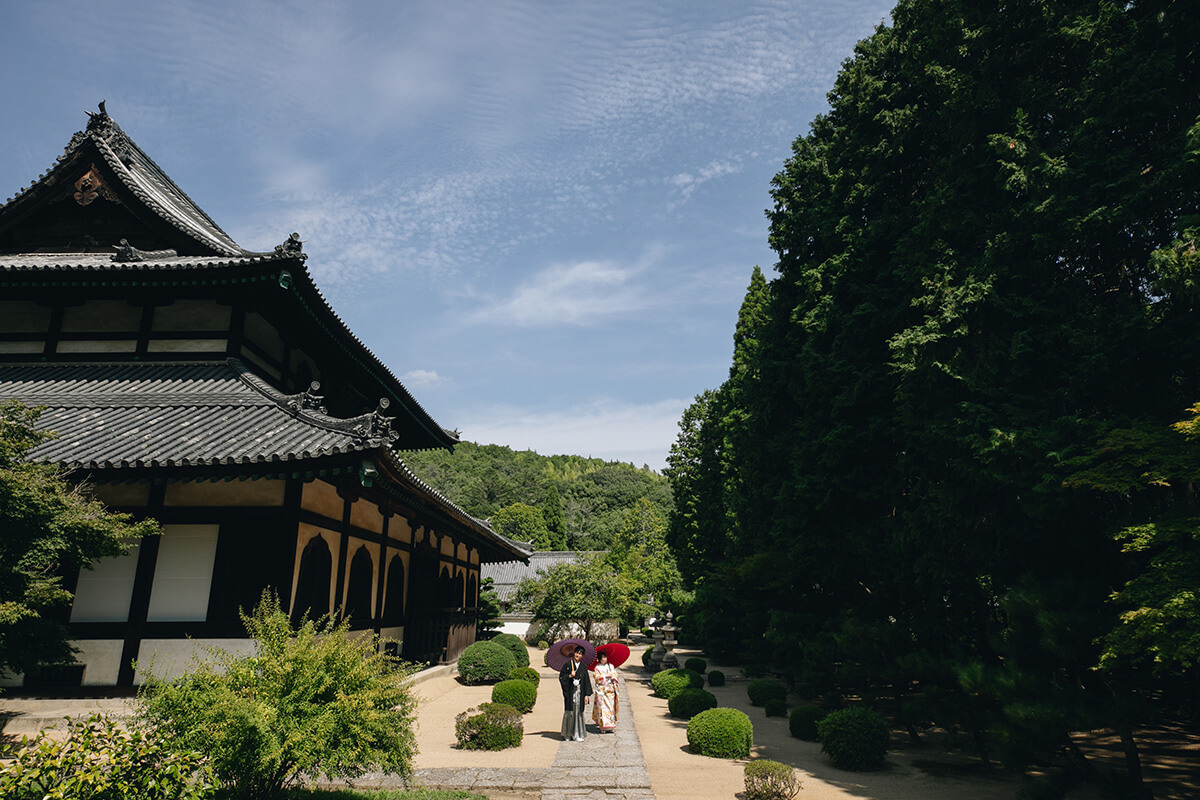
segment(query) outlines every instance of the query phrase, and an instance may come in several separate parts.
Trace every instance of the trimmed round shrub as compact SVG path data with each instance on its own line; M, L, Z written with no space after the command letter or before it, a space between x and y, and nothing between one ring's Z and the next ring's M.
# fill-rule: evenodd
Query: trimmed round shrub
M508 675L507 680L521 680L526 681L532 684L536 687L540 685L540 680L541 676L537 670L531 667L518 667Z
M787 701L773 698L764 703L765 715L768 717L788 717Z
M710 692L699 688L685 688L675 693L668 701L668 707L670 715L681 719L689 719L701 712L718 706L717 698Z
M531 711L537 699L537 687L526 680L518 679L514 680L510 679L498 683L493 687L491 698L493 703L499 703L512 706L524 714Z
M796 778L795 769L790 765L767 759L759 759L746 764L744 771L745 800L792 800L801 788L801 782Z
M456 715L455 729L458 745L461 749L490 750L499 750L521 745L523 735L523 719L520 711L509 705L497 703L485 703Z
M661 698L669 699L680 690L688 688L701 688L704 684L703 676L691 670L673 668L655 673L651 680L651 684L655 695Z
M887 721L876 712L863 708L849 708L831 712L816 724L822 748L837 768L853 771L863 771L877 768L882 765L886 754L890 731Z
M504 680L517 666L514 655L507 647L489 640L472 643L464 650L457 663L457 669L464 683L471 684L492 683Z
M817 723L826 716L829 712L817 706L798 706L790 710L789 717L789 731L793 737L809 741L818 741Z
M715 687L724 686L726 682L726 678L725 673L719 670L714 670L708 673L708 681L709 685Z
M549 643L544 640L540 640L537 644L537 648L540 650L547 650L549 647Z
M650 666L651 656L654 647L647 647L642 654L642 662L643 666L648 668Z
M748 682L747 687L747 693L752 705L757 706L763 706L770 700L774 699L786 701L787 688L779 681L768 678L759 678Z
M510 650L516 660L517 667L526 667L530 665L530 660L526 644L521 638L513 634L507 633L501 633L492 637L491 641L501 645Z
M749 756L753 740L753 728L750 718L741 710L730 708L714 708L702 712L692 717L687 726L687 740L692 752L701 755L720 758L743 758Z
M640 632L644 637L649 638L653 638L653 629L647 627L643 627Z
M705 659L696 657L685 659L684 667L702 674L707 671L707 662Z

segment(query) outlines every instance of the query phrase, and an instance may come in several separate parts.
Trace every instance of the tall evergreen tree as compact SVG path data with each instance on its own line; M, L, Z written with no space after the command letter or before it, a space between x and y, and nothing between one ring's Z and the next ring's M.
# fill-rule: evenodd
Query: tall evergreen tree
M1136 420L1166 426L1200 395L1200 329L1183 296L1196 283L1185 234L1200 203L1199 166L1187 137L1200 115L1200 56L1189 31L1200 29L1200 5L1166 0L1028 0L1000 5L951 0L901 0L889 25L859 44L829 93L830 112L816 119L773 182L770 243L780 257L742 393L723 387L691 411L679 443L687 478L736 485L735 526L728 528L729 502L695 504L693 518L676 482L681 515L671 526L674 546L730 529L735 538L701 548L691 562L680 552L687 576L727 574L726 592L697 592L697 616L720 605L737 614L731 581L769 593L769 607L741 614L742 647L767 645L807 683L887 696L913 731L927 718L972 729L980 754L1019 761L1059 749L1072 750L1071 728L1111 719L1119 706L1095 672L1098 639L1117 622L1108 595L1124 584L1129 563L1110 535L1127 511L1117 499L1064 484L1105 435ZM702 436L711 423L724 435Z

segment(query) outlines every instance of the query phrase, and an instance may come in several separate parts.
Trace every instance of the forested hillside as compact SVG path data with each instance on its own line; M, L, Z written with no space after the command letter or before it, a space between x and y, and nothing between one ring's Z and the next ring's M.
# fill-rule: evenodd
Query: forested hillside
M769 240L779 259L772 281L755 269L735 333L735 353L727 383L699 397L686 414L667 469L677 500L669 538L686 579L698 589L690 627L720 654L776 664L808 691L876 699L916 738L927 724L965 732L981 758L1025 765L1061 754L1082 762L1071 731L1109 726L1122 736L1134 787L1140 780L1133 728L1153 710L1200 715L1200 513L1193 488L1200 475L1195 403L1200 399L1200 50L1200 3L1043 0L1005 4L902 0L887 25L859 44L829 93L830 112L815 120L773 182Z
M645 498L666 518L672 508L671 491L665 478L654 471L624 463L570 455L543 456L531 451L515 451L508 447L461 442L452 453L444 451L404 452L403 459L419 476L475 517L491 519L497 530L526 541L532 541L537 549L608 550L639 498Z

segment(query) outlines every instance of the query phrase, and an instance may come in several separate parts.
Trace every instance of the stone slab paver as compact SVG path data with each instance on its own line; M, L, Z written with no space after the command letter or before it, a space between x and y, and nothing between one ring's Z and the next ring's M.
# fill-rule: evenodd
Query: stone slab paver
M620 712L618 726L613 733L597 733L589 722L589 733L583 742L564 742L560 744L551 767L540 769L466 768L434 768L417 770L417 778L425 787L445 789L463 789L484 794L493 789L539 792L540 800L655 800L623 680L618 689Z

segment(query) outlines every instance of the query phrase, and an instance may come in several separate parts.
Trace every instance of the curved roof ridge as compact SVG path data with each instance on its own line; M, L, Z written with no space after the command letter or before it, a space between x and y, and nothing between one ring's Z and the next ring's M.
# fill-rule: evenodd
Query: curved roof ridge
M240 255L249 252L242 248L214 221L132 140L106 111L102 101L99 114L91 115L84 135L95 143L111 169L120 177L127 188L163 219L181 231L209 246L224 251L230 255ZM137 161L148 175L137 174L131 163ZM84 141L73 138L72 143L76 149Z

